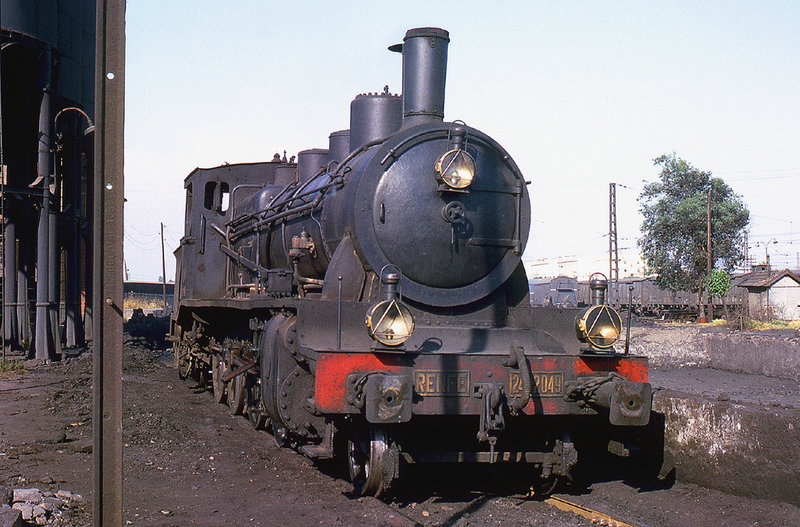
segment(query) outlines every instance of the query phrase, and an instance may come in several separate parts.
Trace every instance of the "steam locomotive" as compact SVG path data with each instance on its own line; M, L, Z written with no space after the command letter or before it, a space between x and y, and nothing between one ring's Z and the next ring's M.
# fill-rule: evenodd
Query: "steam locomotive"
M582 309L531 308L527 280L520 258L528 237L531 211L526 181L510 155L493 138L461 121L443 122L448 32L438 28L409 29L401 43L388 49L402 53L402 97L384 91L359 95L351 102L350 129L330 134L329 148L300 151L296 161L275 154L273 161L194 170L186 179L186 226L177 255L176 298L171 320L171 337L178 374L209 385L215 398L260 428L268 427L278 445L292 446L313 459L344 459L357 492L378 496L388 492L407 463L450 462L515 463L529 468L545 491L572 472L588 440L602 431L621 444L631 444L650 419L651 399L647 360L614 350L621 328L620 316L604 302L605 282L601 276L592 281L593 305Z

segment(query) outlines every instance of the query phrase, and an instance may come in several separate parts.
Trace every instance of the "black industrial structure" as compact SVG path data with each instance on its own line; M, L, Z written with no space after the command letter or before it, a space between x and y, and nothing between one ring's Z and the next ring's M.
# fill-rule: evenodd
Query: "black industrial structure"
M319 460L342 455L359 492L375 495L385 494L406 463L437 462L525 463L543 492L569 477L580 456L592 456L586 445L599 437L613 437L621 443L641 445L651 413L646 357L633 357L613 349L620 332L620 316L605 303L606 281L598 276L592 283L592 306L583 309L531 307L522 256L532 216L526 180L506 150L486 134L459 121L444 121L445 78L449 33L439 28L416 28L407 32L402 43L388 49L402 53L402 96L384 91L359 95L351 102L350 130L331 133L328 148L300 151L296 163L276 155L270 162L198 168L186 177L186 225L177 257L175 300L171 330L178 373L212 387L217 402L226 401L234 413L246 413L254 427L270 425L274 439Z
M94 102L95 26L95 2L91 0L3 0L2 5L2 52L0 59L2 74L2 177L0 187L3 224L2 237L2 311L4 350L27 350L37 358L55 358L62 345L70 347L83 344L85 335L92 335L92 309L82 298L91 298L92 141Z

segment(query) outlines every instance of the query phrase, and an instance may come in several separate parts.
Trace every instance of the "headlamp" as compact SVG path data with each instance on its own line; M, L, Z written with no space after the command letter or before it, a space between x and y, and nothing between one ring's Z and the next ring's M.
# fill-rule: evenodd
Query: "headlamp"
M388 265L381 270L380 280L384 287L384 292L385 299L371 307L367 313L365 322L370 336L382 344L388 346L398 346L405 342L413 332L414 326L413 317L408 307L401 302L399 292L399 285L401 274L398 268ZM389 267L393 267L396 269L384 273Z
M454 189L463 189L469 186L472 182L475 176L475 162L471 155L463 149L458 148L447 151L436 161L436 170L439 175L446 185Z
M595 348L602 349L609 349L619 339L622 325L620 315L612 308L606 305L595 305L586 309L576 320L576 330L578 339L582 342L586 342Z
M389 346L398 346L407 340L413 332L414 322L411 312L404 304L396 300L383 300L375 305L368 311L365 322L370 336L382 344Z

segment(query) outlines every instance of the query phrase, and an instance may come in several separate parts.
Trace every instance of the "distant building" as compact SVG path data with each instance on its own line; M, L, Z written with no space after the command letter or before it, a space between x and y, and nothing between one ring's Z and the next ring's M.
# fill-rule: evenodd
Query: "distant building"
M773 271L769 265L755 265L751 273L744 275L737 285L747 290L747 303L750 317L763 320L773 319L786 320L800 320L800 276L787 269Z
M155 303L163 303L164 295L164 289L166 289L166 300L168 308L171 310L173 304L174 294L174 283L168 282L165 288L163 282L151 282L125 281L123 285L123 291L126 299L137 298L143 301L149 301Z

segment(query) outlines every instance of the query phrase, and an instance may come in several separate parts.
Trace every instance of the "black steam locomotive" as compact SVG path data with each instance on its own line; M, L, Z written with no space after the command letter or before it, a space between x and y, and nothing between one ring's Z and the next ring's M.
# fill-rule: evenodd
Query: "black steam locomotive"
M532 467L545 488L571 473L586 440L604 430L621 442L629 443L650 419L651 397L646 359L618 353L613 346L620 334L621 317L604 303L604 280L593 282L593 305L583 310L532 308L521 259L530 226L530 206L525 179L510 156L494 139L460 121L443 122L448 32L435 27L408 30L402 43L388 49L403 53L402 97L384 92L358 95L351 103L350 130L331 133L329 148L301 151L296 163L276 155L273 161L194 170L186 179L186 232L177 251L176 298L171 327L178 373L211 385L215 399L246 415L255 427L268 426L277 443L294 447L315 460L343 456L358 491L372 495L386 493L406 463L441 462L517 463Z

